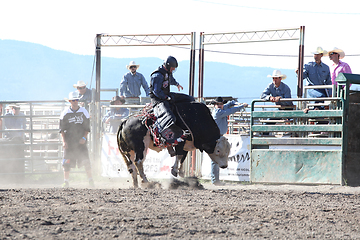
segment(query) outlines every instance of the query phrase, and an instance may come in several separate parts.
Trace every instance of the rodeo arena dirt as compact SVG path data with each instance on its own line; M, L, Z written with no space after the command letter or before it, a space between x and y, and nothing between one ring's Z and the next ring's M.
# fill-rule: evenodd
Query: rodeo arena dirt
M62 189L49 184L29 186L2 186L0 193L0 231L1 239L167 239L301 239L309 238L320 239L360 239L360 188L341 186L310 186L227 183L225 186L217 187L205 182L200 184L195 178L180 184L176 181L158 183L154 189L132 189L131 182L124 180L96 182L97 189L89 189L77 182L74 188Z

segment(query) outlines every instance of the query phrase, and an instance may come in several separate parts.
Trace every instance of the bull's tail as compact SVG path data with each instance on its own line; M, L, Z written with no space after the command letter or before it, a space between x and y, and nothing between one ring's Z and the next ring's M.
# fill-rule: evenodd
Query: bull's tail
M123 129L125 125L127 120L123 120L119 126L118 128L117 135L117 144L120 152L124 158L125 159L127 159L125 152L127 152L128 147L122 134L122 129Z
M123 120L122 121L118 128L117 135L117 142L120 154L121 154L127 166L130 173L131 174L133 173L132 162L129 155L129 148L124 138L123 137L122 131L125 126L127 119Z

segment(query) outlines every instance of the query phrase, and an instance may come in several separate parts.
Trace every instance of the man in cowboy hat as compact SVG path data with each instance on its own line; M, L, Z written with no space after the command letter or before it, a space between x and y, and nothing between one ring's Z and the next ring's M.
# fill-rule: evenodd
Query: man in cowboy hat
M274 70L272 75L268 75L267 77L271 77L273 80L265 89L259 98L269 101L273 102L277 105L281 105L280 111L281 110L292 110L293 108L289 106L293 105L292 101L280 101L280 99L285 98L291 98L291 89L286 84L281 81L287 78L286 74L282 74L280 70ZM278 118L271 118L268 120L281 120ZM265 123L268 125L273 125L276 123ZM265 135L269 135L269 131L262 134Z
M350 66L346 63L342 61L339 60L342 59L346 56L345 55L344 51L335 47L334 49L328 52L325 56L329 56L330 60L331 60L335 63L330 67L331 73L331 78L332 84L337 85L337 83L335 80L339 73L352 73Z
M265 88L260 97L262 99L273 102L276 104L286 108L286 106L291 106L293 105L292 101L280 101L280 99L285 98L291 98L291 90L288 85L287 85L281 81L287 78L286 74L282 74L280 70L274 70L272 75L268 75L267 77L271 77L273 79L272 83L271 83Z
M67 101L70 102L71 106L63 111L60 117L59 131L61 134L63 143L64 155L62 164L64 171L64 182L63 187L69 187L69 176L71 168L80 167L84 166L89 180L90 187L94 187L91 170L90 160L87 147L87 137L90 130L90 117L88 111L84 107L80 107L78 103L80 98L78 92L70 92Z
M89 105L92 100L92 91L88 88L85 86L88 84L83 81L78 81L77 83L72 86L75 88L76 88L79 94L80 100L79 98L80 106L85 107L86 110L89 111Z
M212 115L220 130L221 137L224 133L225 135L228 129L228 116L248 106L247 102L242 104L236 102L235 100L230 101L226 103L223 99L222 97L218 97L211 103L215 106L213 110ZM219 179L219 169L220 169L218 164L211 160L211 180L212 184L217 185L222 185L222 184Z
M317 49L313 52L312 53L314 56L314 62L310 62L304 65L303 74L303 79L307 79L308 85L331 85L330 69L329 69L328 65L327 65L321 61L322 57L327 54L327 51L322 49L321 47L317 47ZM308 92L309 96L313 98L331 97L332 95L331 93L332 89L309 89ZM297 68L296 72L298 75L298 70Z
M113 133L116 134L117 132L118 127L121 122L121 119L128 116L129 114L129 108L112 107L103 118L103 122L107 124L110 123L110 126L109 133ZM121 105L125 103L125 99L118 96L114 96L110 102L110 105L114 105L117 106Z
M124 75L121 82L120 83L120 96L128 98L138 98L141 94L141 86L144 89L146 96L149 96L149 87L144 77L141 73L137 72L137 70L140 66L141 65L137 65L134 61L132 61L125 67L130 71Z

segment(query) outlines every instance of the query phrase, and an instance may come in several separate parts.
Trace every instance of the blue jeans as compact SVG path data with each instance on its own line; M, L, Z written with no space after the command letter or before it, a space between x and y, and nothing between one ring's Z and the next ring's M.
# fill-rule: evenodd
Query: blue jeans
M220 181L219 180L219 169L220 171L219 165L212 160L211 161L211 181L212 183Z
M308 95L313 98L320 98L327 97L327 94L325 89L309 89L308 91ZM322 107L317 107L322 110L326 109L324 107L324 106L320 106ZM324 101L315 101L315 103L324 103ZM330 96L331 96L331 90L326 90L328 91Z
M326 95L325 89L308 89L308 95L313 98L318 98L327 97L327 93Z

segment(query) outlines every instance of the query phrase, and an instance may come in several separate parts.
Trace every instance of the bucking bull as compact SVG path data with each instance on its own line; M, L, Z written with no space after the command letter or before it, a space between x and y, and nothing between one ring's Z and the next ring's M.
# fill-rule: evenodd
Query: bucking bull
M185 102L181 103L177 103L173 111L176 117L176 124L183 129L187 130L191 133L187 140L179 143L175 146L176 156L175 162L172 167L171 172L176 178L178 174L182 177L184 176L183 168L182 166L188 151L193 151L195 148L206 152L214 162L218 163L221 168L227 168L228 162L228 157L230 150L230 145L228 141L224 136L220 136L220 132L216 123L212 117L209 109L205 104L197 102ZM142 114L135 116L131 116L120 124L117 134L117 141L120 152L124 159L127 166L128 170L132 176L134 189L138 187L137 173L139 174L143 183L148 183L143 167L144 162L148 148L159 152L164 149L164 146L160 147L154 143L154 137L149 127L153 124L152 119L146 117Z

